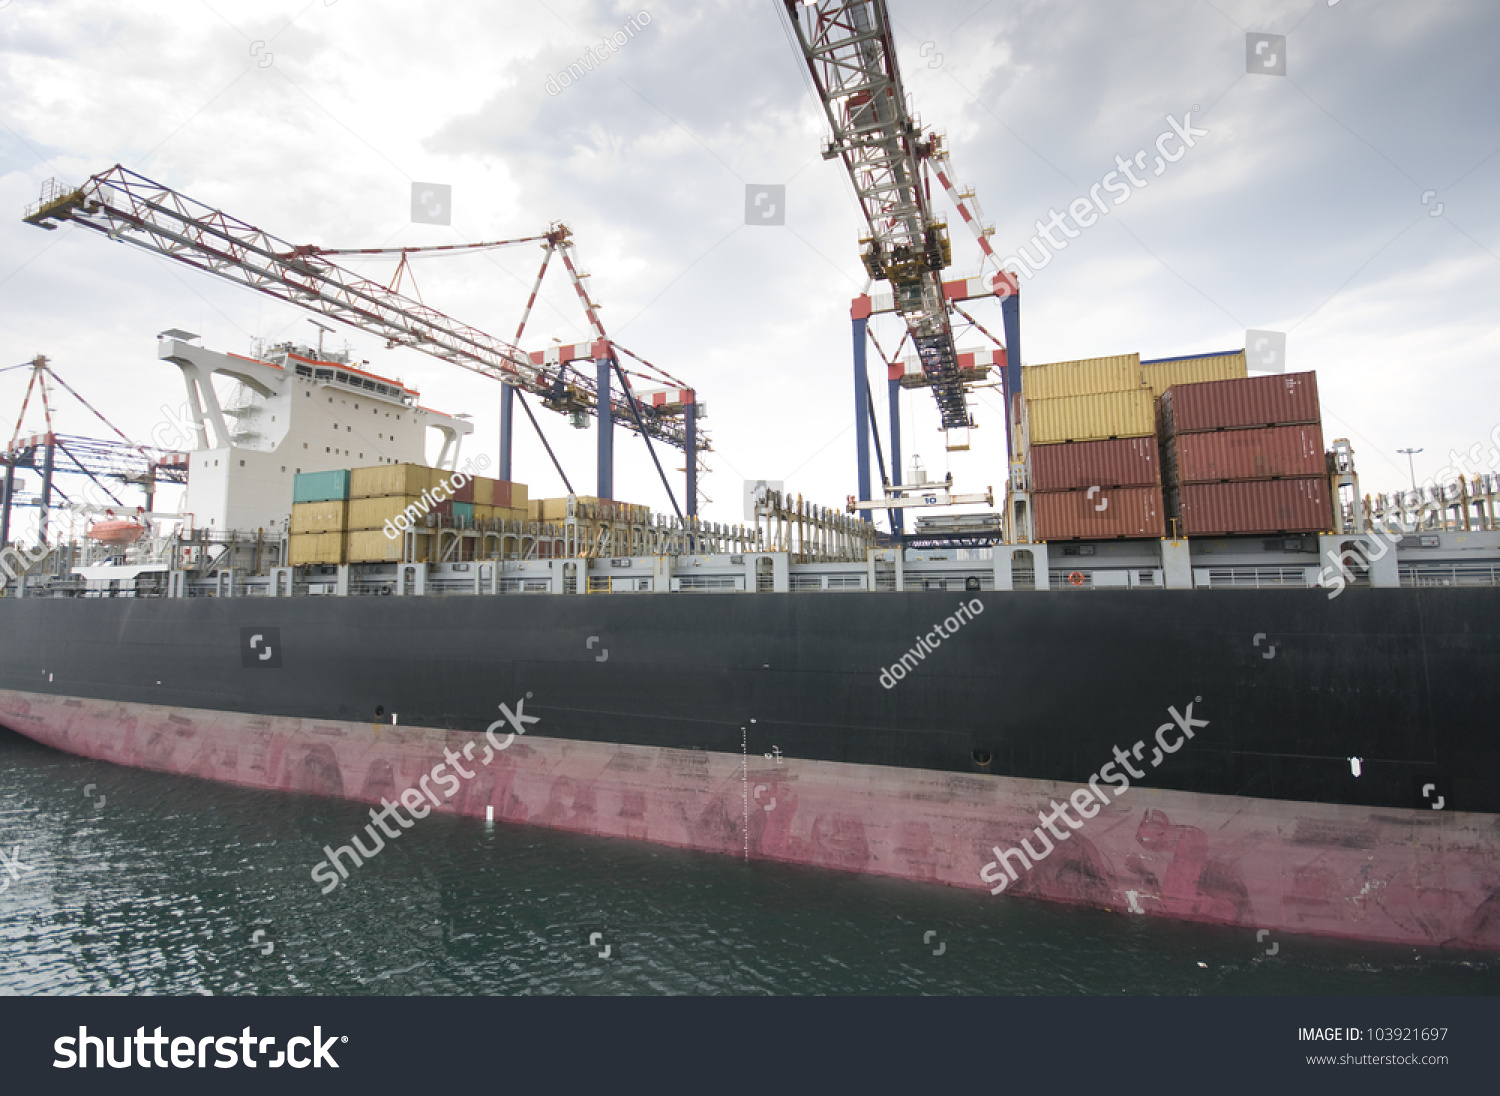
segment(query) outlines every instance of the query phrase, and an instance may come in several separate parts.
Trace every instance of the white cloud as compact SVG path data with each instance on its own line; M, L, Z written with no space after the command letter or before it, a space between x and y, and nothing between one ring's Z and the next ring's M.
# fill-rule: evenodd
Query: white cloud
M820 159L823 125L771 3L651 3L649 24L575 84L549 96L545 82L642 9L637 4L563 3L423 8L387 3L46 4L15 0L0 15L0 243L0 366L41 353L134 436L146 437L179 383L155 358L154 332L178 324L203 333L207 345L243 353L252 337L311 332L295 308L72 228L45 235L18 220L48 176L75 181L118 162L290 240L334 246L439 243L529 235L559 219L575 229L606 324L629 347L695 385L710 408L712 518L738 521L739 473L790 480L806 496L834 505L854 490L848 300L859 287L859 215L840 165ZM1406 469L1394 449L1421 444L1433 470L1500 420L1493 307L1500 273L1500 224L1489 200L1500 178L1495 12L1469 4L1069 3L891 2L906 84L924 124L946 129L961 182L977 187L1002 255L1034 233L1034 226L1191 108L1212 136L1063 252L1023 292L1024 357L1031 362L1134 350L1151 357L1238 346L1245 326L1288 330L1292 368L1316 368L1330 413L1350 426L1367 490L1400 485ZM541 253L529 248L417 264L423 299L464 321L510 338ZM498 400L491 382L351 333L356 352L420 387L428 405L474 413L482 448L493 453ZM973 451L950 458L964 489L1003 483L1003 428L994 392L983 394ZM572 291L554 270L524 340L531 347L585 335ZM930 397L908 392L902 445L940 475L946 468ZM617 439L617 494L667 507L641 443L623 431ZM578 490L592 491L595 440L538 411ZM412 179L454 186L453 228L408 224ZM1287 78L1244 74L1244 30L1288 35ZM788 184L786 228L743 226L744 183ZM541 448L521 426L516 471L540 496L562 489ZM977 266L977 252L953 216L957 271ZM16 408L23 380L0 374L0 408ZM98 432L69 408L66 432ZM999 331L998 307L979 306L980 319ZM388 278L390 264L363 263L359 271Z

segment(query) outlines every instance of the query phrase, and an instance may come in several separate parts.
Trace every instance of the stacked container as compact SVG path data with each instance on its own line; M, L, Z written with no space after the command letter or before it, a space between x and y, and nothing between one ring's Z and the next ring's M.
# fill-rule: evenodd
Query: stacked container
M1160 467L1155 436L1156 419L1152 394L1142 386L1140 356L1132 354L1023 368L1023 444L1027 451L1034 533L1041 540L1161 537L1163 527Z
M1245 352L1241 349L1236 351L1150 360L1141 362L1141 382L1158 401L1168 389L1176 385L1245 378L1247 371Z
M400 560L404 549L404 536L390 537L385 530L411 506L417 506L420 516L416 522L418 560L430 554L426 517L431 513L443 524L462 529L489 530L493 521L525 521L526 485L474 476L462 485L452 486L454 472L413 464L371 466L346 473L350 485L345 545L347 562L392 562ZM453 497L433 501L430 491L446 483ZM428 505L419 505L426 491ZM519 509L514 504L515 498L522 500Z
M1332 512L1329 498L1315 374L1308 372L1171 386L1161 398L1162 451L1167 485L1168 512L1181 535L1268 534L1318 532L1331 528Z
M350 485L350 472L342 470L299 474L294 477L292 514L288 552L290 565L325 564L339 564L344 562L344 534L346 526Z

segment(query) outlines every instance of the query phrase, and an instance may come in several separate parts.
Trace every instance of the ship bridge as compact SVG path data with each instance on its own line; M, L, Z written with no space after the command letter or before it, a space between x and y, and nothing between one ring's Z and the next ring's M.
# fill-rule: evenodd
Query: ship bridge
M258 350L256 358L220 352L199 345L195 334L174 328L161 333L157 356L182 371L186 404L157 430L173 436L153 439L188 452L188 493L184 508L200 528L248 531L279 528L289 513L294 475L384 463L416 463L456 469L463 439L475 429L467 416L445 414L419 405L420 392L352 362L348 353L329 353L289 341ZM441 448L435 462L427 458L428 430L437 431ZM235 388L222 399L213 382L217 376L235 381Z

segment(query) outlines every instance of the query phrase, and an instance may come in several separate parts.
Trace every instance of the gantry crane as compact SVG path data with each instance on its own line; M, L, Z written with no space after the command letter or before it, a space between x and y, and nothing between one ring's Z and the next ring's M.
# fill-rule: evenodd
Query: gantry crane
M859 242L868 278L891 283L889 296L863 294L852 301L859 502L870 502L869 435L874 416L866 371L866 347L869 317L880 312L897 312L906 324L900 347L886 360L890 389L893 478L886 478L888 497L900 485L899 396L901 387L931 387L949 450L968 448L967 432L974 424L967 400L969 385L984 378L991 364L1002 366L1008 405L1020 388L1019 299L1015 276L997 269L986 274L985 264L995 259L971 192L958 192L941 134L924 132L908 105L897 62L885 0L784 0L784 5L831 131L824 159L841 158L849 174L869 231ZM941 272L952 263L952 248L946 225L932 210L926 173L930 168L977 239L983 257L979 276L944 282ZM984 328L956 306L962 300L999 297L1006 340L997 359L992 351L961 353L954 344L954 311L983 333ZM910 369L899 360L907 338L917 353ZM893 532L901 529L899 508L892 508ZM1011 414L1005 415L1008 441ZM868 519L871 507L859 507Z
M131 509L109 488L108 479L140 486L147 496L143 511L151 512L157 483L186 483L187 454L139 445L125 435L56 373L46 355L38 355L30 362L0 370L29 368L31 373L14 430L0 457L4 477L0 479L0 549L9 543L11 510L20 505L15 498L15 470L28 467L38 472L42 481L37 499L39 543L45 544L53 492L67 502L74 501L55 481L58 476L82 476L91 481L123 512ZM119 440L99 439L54 433L49 381L63 388L114 432ZM38 396L44 422L43 433L23 435L21 431L33 394Z
M52 179L44 185L40 201L25 212L24 221L49 230L67 220L329 317L386 340L387 349L402 345L501 382L500 475L511 478L512 398L523 392L536 395L548 408L566 414L580 427L593 415L599 422L597 495L613 498L613 426L617 423L643 437L679 517L683 516L651 443L653 438L687 453L687 514L696 514L698 452L712 447L697 427L698 404L693 390L608 338L576 264L570 230L559 223L540 235L511 240L430 248L334 249L292 244L118 165L73 188ZM474 250L540 242L546 253L515 338L520 338L553 254L560 255L589 321L593 337L589 342L534 353L457 321L397 290L407 257L417 252ZM366 279L333 263L329 255L401 255L401 261L390 286ZM658 393L635 393L618 359L621 352L653 370L655 376L632 375L665 384L669 398L657 400ZM581 360L594 363L592 378L573 364ZM541 433L523 398L523 408Z

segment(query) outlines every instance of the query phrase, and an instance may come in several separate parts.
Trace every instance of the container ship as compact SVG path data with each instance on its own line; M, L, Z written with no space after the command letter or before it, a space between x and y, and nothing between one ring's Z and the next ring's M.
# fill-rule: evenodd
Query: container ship
M1494 732L1500 628L1500 478L1470 474L1393 496L1362 494L1349 442L1325 439L1314 373L1250 372L1242 349L1151 360L1132 354L1022 366L1019 262L995 257L971 193L958 191L940 135L923 133L905 106L884 2L787 2L789 20L867 219L861 262L888 290L853 300L857 496L829 510L766 483L747 485L745 524L708 523L695 515L699 401L690 386L633 391L570 255L565 226L529 238L564 260L594 337L529 355L333 264L326 249L294 245L117 167L78 188L51 185L25 219L45 229L68 220L501 382L501 445L495 479L462 457L470 421L421 406L416 391L347 354L292 342L228 355L175 328L159 336L159 359L182 372L192 444L154 464L187 480L182 514L137 513L91 540L0 552L0 726L79 756L253 787L368 802L372 824L309 852L308 890L332 891L399 829L432 811L974 889L1006 902L1018 897L1265 931L1492 950L1500 946L1500 740ZM995 501L901 469L898 402L908 388L934 395L950 450L966 448L969 388L994 370L1003 376L1007 462L999 510L950 517L946 506ZM536 499L510 468L510 415L524 393L581 424L599 420L596 494ZM613 497L611 435L617 424L685 452L687 509L666 516ZM999 273L944 281L952 244L927 199L936 180ZM885 467L865 365L869 347L886 359L891 466L872 491L869 440ZM16 468L50 469L66 438L15 438L5 455L7 517ZM999 303L1005 338L962 351L955 339L984 330L965 305ZM896 320L913 357L886 357L870 325ZM889 534L867 519L888 510Z
M1246 376L1239 352L1153 363L1130 357L1027 367L1020 430L1027 479L1010 493L1009 515L1035 516L1034 540L945 553L879 546L864 522L762 490L753 527L676 521L610 499L530 499L523 484L459 475L464 421L421 408L404 386L307 346L280 345L260 361L209 351L178 332L161 337L159 356L190 374L234 373L246 386L230 444L190 451L186 506L196 526L173 537L56 550L0 598L0 725L80 756L256 787L395 805L435 791L438 811L956 886L1257 929L1484 948L1500 947L1500 796L1493 781L1500 554L1491 477L1418 499L1373 500L1422 528L1394 543L1379 531L1333 532L1353 460L1342 440L1324 452L1313 374ZM310 862L309 888L349 870L381 835L373 826L360 847L334 840ZM417 459L429 429L451 444L449 468L428 468Z

